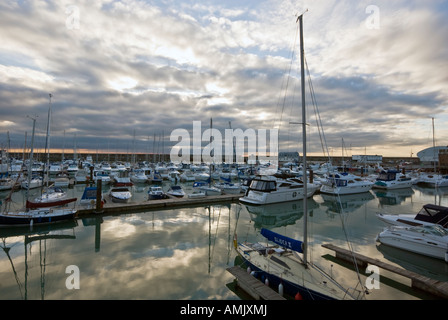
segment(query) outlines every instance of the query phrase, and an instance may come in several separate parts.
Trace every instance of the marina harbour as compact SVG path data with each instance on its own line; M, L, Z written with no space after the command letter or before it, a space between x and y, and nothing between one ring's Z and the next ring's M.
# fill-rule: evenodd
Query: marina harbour
M262 227L301 240L303 227L303 200L258 206L244 204L237 200L207 204L206 197L203 202L182 207L145 209L134 212L126 210L126 206L147 202L149 184L134 184L131 188L133 197L120 211L111 213L96 213L80 216L75 220L48 225L13 228L0 228L1 247L0 254L0 299L52 300L57 299L90 300L113 299L152 300L237 300L252 299L235 286L235 277L225 270L241 263L234 246L234 241L267 242L260 234ZM368 285L366 300L402 300L437 299L439 298L411 288L408 279L381 269L377 283L373 283L373 272L355 268L334 258L334 252L321 246L327 244L351 249L355 252L440 281L448 281L448 264L444 261L426 257L379 244L375 239L386 225L375 216L379 212L395 214L416 214L426 203L448 206L448 188L433 188L414 185L412 187L394 190L373 189L367 192L339 197L318 193L307 200L308 210L310 260L347 287L364 290ZM21 208L25 203L25 189L12 192L12 207ZM85 184L76 184L67 188L68 197L81 198ZM192 182L179 183L188 194L192 191ZM165 192L171 186L171 182L165 180L161 185ZM30 198L38 194L38 189L32 189ZM1 192L0 197L2 202L9 193ZM103 193L107 193L111 186L103 186ZM106 199L106 206L110 204L110 200Z

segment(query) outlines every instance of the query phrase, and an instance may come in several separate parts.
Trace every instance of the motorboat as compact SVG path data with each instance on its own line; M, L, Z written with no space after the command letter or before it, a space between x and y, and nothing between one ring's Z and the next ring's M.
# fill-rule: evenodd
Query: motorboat
M356 175L344 172L342 173L330 173L325 180L322 181L322 185L320 189L321 193L332 194L340 194L338 195L347 194L353 194L367 192L371 190L373 186L373 182L362 178Z
M59 174L53 179L54 186L57 187L68 187L70 183L70 181L69 177L65 174L61 174L63 173Z
M41 177L37 176L33 176L29 181L28 180L23 180L21 183L21 188L24 189L31 189L38 188L43 186L43 180Z
M207 197L208 196L212 196L221 195L222 193L221 189L211 186L210 185L208 182L204 181L197 181L193 183L193 188L194 188L205 193Z
M132 195L131 191L126 187L115 187L117 188L112 188L109 192L109 196L113 202L125 203L128 202Z
M412 214L400 214L396 215L390 214L378 213L377 216L379 219L389 225L408 226L419 226L432 225L436 224L448 229L448 207L431 204L425 204L421 209L416 215Z
M376 240L382 244L408 251L431 257L444 260L448 263L448 230L437 224L427 225L408 227L410 226L390 226L379 233Z
M2 213L0 215L0 227L26 226L40 225L59 222L70 220L74 218L77 211L76 209L45 208L44 208L26 211Z
M13 189L16 184L16 182L12 179L6 176L7 177L0 177L0 192L2 191L9 190Z
M198 190L194 190L193 192L188 194L188 198L194 199L205 198L207 196L205 191Z
M177 198L181 198L185 196L185 193L181 186L177 185L172 185L167 192L167 194L173 196Z
M90 208L96 207L97 191L98 190L96 186L86 186L84 190L82 196L80 200L80 205ZM102 193L101 196L100 194L102 204L104 204L104 201Z
M147 183L148 181L148 177L145 173L143 169L134 169L133 172L131 172L129 176L131 181L135 183Z
M180 176L181 183L182 182L192 182L196 180L196 178L194 174L189 170L185 170Z
M225 182L226 183L218 183L213 186L219 189L220 189L223 194L240 194L242 189L240 184L229 183Z
M279 179L272 176L260 176L253 179L245 195L240 198L240 202L248 204L259 205L299 200L304 198L304 184L297 181ZM307 183L307 191L306 198L312 197L319 187L319 184Z
M390 170L386 171L382 170L379 174L377 178L372 187L380 189L391 189L410 188L413 184L413 180L409 177L402 173L396 170Z
M419 183L426 185L430 187L448 187L448 175L446 175L430 173L431 174L421 174L419 178Z
M162 187L158 186L151 186L148 192L148 200L155 200L166 199L167 197L167 196L163 190Z
M93 180L94 180L96 184L99 179L103 185L110 184L111 182L110 174L108 171L100 170L95 170L94 173Z

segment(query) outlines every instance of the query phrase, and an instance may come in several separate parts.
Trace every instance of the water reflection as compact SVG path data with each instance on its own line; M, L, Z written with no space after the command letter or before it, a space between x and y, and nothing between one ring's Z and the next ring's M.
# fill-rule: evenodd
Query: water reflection
M75 240L74 229L77 225L77 221L67 221L55 225L24 227L18 227L10 229L0 228L1 247L10 265L11 273L14 277L2 277L2 291L6 291L8 298L32 299L39 299L44 300L46 296L47 265L52 264L53 260L47 255L51 249L50 243L59 242L63 240ZM5 260L1 268L7 267L8 263ZM14 279L17 287L15 291L13 280ZM14 291L20 296L11 295ZM40 290L36 295L36 289ZM39 276L35 276L38 271Z
M225 269L234 264L236 255L233 249L233 237L236 232L239 240L262 241L259 234L262 227L279 231L287 236L301 239L303 227L303 201L266 206L250 206L236 203L98 217L94 216L76 221L74 225L58 225L28 229L0 229L0 237L3 249L0 253L0 299L223 299L240 299L226 285L234 280ZM386 226L376 218L375 213L384 210L395 213L416 213L425 202L447 205L448 189L433 191L424 188L414 187L409 189L384 193L373 191L356 195L348 195L337 198L326 195L316 195L308 201L312 258L341 281L356 286L357 276L352 271L326 258L333 253L321 247L322 243L331 243L346 248L348 240L356 252L413 270L446 279L447 273L446 264L420 263L424 260L414 256L412 260L406 255L388 250L377 245L374 238ZM384 285L380 291L369 294L369 299L406 299L414 297ZM65 273L66 266L77 265L80 271L80 290L68 290L64 283L69 275ZM135 194L145 196L145 189ZM77 193L76 188L69 192Z

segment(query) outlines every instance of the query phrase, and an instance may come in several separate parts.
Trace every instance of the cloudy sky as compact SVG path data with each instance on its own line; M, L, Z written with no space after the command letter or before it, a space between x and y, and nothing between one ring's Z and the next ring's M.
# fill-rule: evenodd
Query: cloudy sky
M333 155L340 155L345 145L345 154L380 154L384 156L406 156L432 146L432 118L434 118L436 145L448 144L448 2L440 0L385 1L321 0L306 1L274 0L225 1L87 0L48 1L38 0L1 0L0 7L0 147L23 148L26 131L30 140L32 122L28 116L37 116L35 148L44 148L50 92L52 97L51 147L84 150L104 150L111 153L133 151L152 152L163 145L168 153L176 142L170 142L170 134L176 129L192 130L193 121L200 121L205 131L213 117L213 127L223 132L230 126L243 129L279 129L280 151L302 151L300 127L289 122L301 122L300 90L296 15L308 9L304 16L305 50L318 110L328 147ZM308 95L309 154L322 154L314 107Z

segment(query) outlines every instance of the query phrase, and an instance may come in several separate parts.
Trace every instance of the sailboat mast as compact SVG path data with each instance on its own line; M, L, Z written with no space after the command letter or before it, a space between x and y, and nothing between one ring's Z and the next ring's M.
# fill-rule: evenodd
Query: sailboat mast
M52 95L50 92L49 97L49 107L48 114L47 127L46 146L47 155L46 174L46 180L47 188L49 185L49 178L50 158L50 135L51 115L51 103Z
M303 24L303 14L298 17L299 22L300 34L300 47L301 69L301 78L302 100L302 118L303 152L303 172L304 194L303 198L304 218L304 230L303 255L305 267L307 264L307 247L308 243L307 228L307 218L308 214L307 203L307 164L307 150L306 123L306 112L305 89L305 79L304 52L304 47Z

